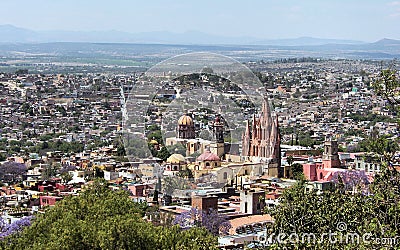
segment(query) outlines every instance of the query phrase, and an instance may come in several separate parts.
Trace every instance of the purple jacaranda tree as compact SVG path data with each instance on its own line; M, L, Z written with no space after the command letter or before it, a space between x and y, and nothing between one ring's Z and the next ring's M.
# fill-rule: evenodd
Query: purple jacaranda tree
M207 213L203 213L202 222L202 226L204 226L209 231L215 235L219 235L220 234L224 235L228 234L230 227L231 229L231 224L228 220L227 216L223 214L219 214L217 210L213 209L210 209Z
M23 230L23 228L31 225L31 223L33 216L27 216L11 223L7 223L2 216L1 218L0 216L0 239L2 239L5 237L9 236L9 235L17 233Z
M178 225L183 229L187 229L193 227L204 227L210 232L215 235L220 235L218 234L226 235L231 227L231 225L228 220L226 215L220 214L215 210L211 209L208 211L203 211L196 208L191 208L191 210L184 212L179 215L177 215L173 223L174 224Z
M10 161L0 165L0 179L3 181L13 183L17 182L22 180L27 171L25 164Z
M343 185L345 191L360 191L364 193L368 193L368 187L370 183L369 179L364 170L347 170L345 171L339 172L335 172L332 179L333 182L339 185Z
M172 223L178 225L183 229L187 229L196 226L201 226L202 211L196 208L191 208L191 210L182 213L176 216L174 222Z

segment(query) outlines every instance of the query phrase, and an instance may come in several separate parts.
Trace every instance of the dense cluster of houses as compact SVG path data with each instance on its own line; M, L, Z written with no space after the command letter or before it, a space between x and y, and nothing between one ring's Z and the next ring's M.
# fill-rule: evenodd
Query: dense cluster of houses
M227 235L220 235L219 242L221 248L230 249L252 241L262 241L263 232L270 227L274 220L263 210L277 206L283 191L296 183L294 166L300 166L300 170L309 182L308 188L322 192L332 189L339 175L347 176L355 173L359 181L372 182L375 173L382 171L380 164L370 155L357 151L359 143L372 134L395 136L399 133L391 112L386 107L384 102L375 96L369 84L376 75L378 67L358 62L353 65L343 63L339 66L329 61L318 65L305 63L277 64L273 67L260 69L267 77L267 96L273 100L273 111L268 103L263 108L248 124L248 129L244 136L247 154L243 154L242 142L228 142L224 140L224 118L201 111L191 110L192 114L182 114L175 124L176 136L168 137L161 143L154 138L148 138L149 147L158 152L165 147L180 145L187 152L171 152L165 160L155 157L125 157L121 135L124 131L121 120L124 115L123 105L137 77L128 75L86 74L56 75L12 74L0 74L0 147L0 167L8 162L23 164L26 169L23 173L0 173L19 175L18 182L4 182L0 190L0 205L4 213L20 216L33 212L42 212L44 207L54 205L66 195L78 195L82 188L98 177L108 180L112 189L126 189L133 200L159 206L160 213L176 216L195 208L206 211L212 209L227 217L232 226ZM164 102L154 102L146 115L147 125L161 125L160 111ZM168 85L157 93L156 98L172 100L180 96L176 86ZM198 137L198 131L206 128L212 130L213 138L206 139ZM298 141L299 134L306 134L313 143L306 145ZM376 116L389 118L384 121L376 121ZM155 222L153 215L145 215L148 220ZM273 86L268 86L268 81L276 82Z

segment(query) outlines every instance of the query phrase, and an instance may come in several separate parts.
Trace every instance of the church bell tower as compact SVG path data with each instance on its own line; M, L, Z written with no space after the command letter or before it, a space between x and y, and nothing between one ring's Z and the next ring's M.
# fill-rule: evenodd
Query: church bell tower
M218 113L213 123L213 142L210 146L210 148L211 152L217 155L221 158L225 153L224 133L224 122Z

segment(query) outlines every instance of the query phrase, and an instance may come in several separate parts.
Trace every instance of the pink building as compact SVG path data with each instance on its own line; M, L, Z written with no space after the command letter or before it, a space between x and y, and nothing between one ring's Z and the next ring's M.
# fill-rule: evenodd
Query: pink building
M134 185L129 185L128 188L131 191L132 195L132 196L139 197L143 197L147 196L146 190L153 188L146 184L132 184Z
M345 169L340 168L341 164L338 153L338 146L337 141L333 141L330 139L325 141L324 148L324 152L322 160L322 163L309 163L303 164L303 171L306 179L313 181L331 181L333 176L335 172L345 171Z
M52 196L40 196L40 205L41 207L48 206L54 206L56 202L62 200L62 197Z

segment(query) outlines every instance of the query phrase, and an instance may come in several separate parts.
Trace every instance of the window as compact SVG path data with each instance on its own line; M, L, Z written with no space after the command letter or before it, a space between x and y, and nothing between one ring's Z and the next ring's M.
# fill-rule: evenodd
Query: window
M321 171L320 175L320 179L323 179L323 175Z
M224 172L223 175L223 179L225 179L226 181L227 177L227 172Z

